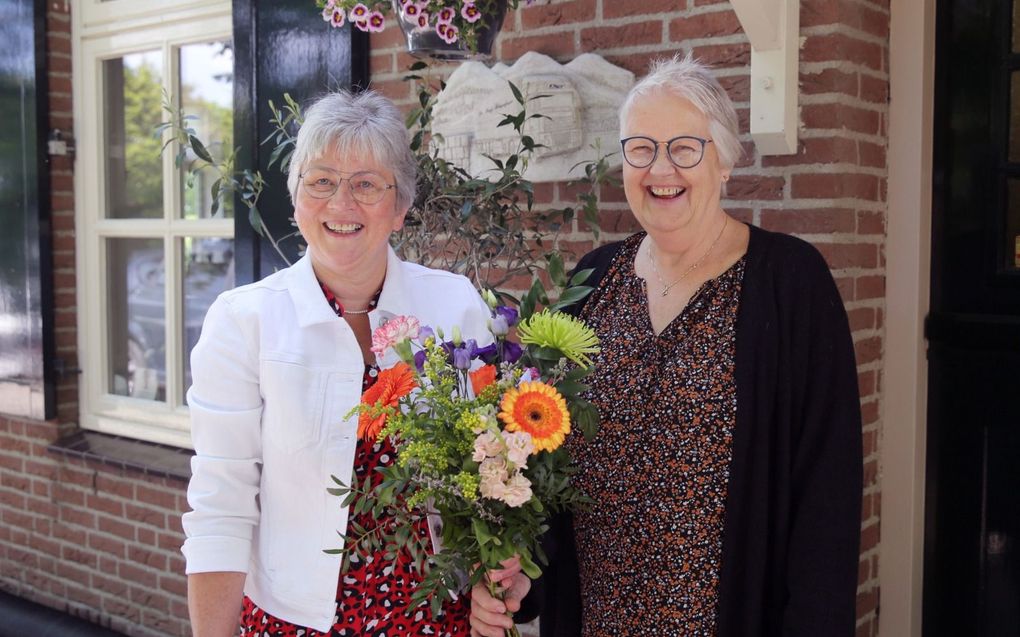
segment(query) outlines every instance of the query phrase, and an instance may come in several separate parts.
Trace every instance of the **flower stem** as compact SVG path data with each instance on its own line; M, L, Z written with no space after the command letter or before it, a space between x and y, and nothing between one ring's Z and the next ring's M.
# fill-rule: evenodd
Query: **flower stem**
M490 593L494 598L502 601L505 599L506 591L497 584L486 577L487 586ZM521 637L515 623L513 626L505 631L505 637ZM509 610L505 613L512 619L512 614Z

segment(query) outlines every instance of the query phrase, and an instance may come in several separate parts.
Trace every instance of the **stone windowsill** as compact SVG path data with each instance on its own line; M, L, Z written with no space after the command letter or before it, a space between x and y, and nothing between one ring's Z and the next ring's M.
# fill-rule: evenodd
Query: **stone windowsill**
M52 453L94 461L108 466L139 471L148 475L169 478L187 482L191 476L190 461L195 452L190 450L108 434L84 430L79 430L49 445L48 450Z

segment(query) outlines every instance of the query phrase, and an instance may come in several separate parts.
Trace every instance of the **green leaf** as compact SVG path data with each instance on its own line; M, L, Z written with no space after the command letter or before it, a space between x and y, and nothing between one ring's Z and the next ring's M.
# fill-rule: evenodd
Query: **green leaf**
M558 310L583 300L595 289L589 286L574 286L566 289L557 301L551 308Z
M516 101L523 106L525 104L525 100L520 90L516 86L513 82L508 82L509 86Z
M492 543L497 539L490 531L487 524L479 518L473 518L471 522L473 532L475 537L479 544L483 548Z
M593 440L598 430L599 416L597 408L591 403L584 400L578 399L569 404L569 410L571 414L571 420L581 431L584 437L588 441Z
M214 160L202 142L198 138L193 135L189 135L189 141L192 148L198 157L207 162L213 165Z
M567 282L565 272L563 258L559 251L550 253L548 257L547 270L551 280L557 287L564 287Z
M465 201L461 207L460 212L460 217L462 222L467 222L471 215L473 209L474 203L471 199Z
M537 579L542 575L541 570L528 553L527 551L521 551L520 556L520 562L522 570L532 580Z
M565 397L574 397L590 389L590 386L585 384L563 379L555 384L555 388Z
M256 206L252 205L249 211L249 224L259 236L265 238L265 235L263 229L263 224L261 216Z
M594 268L588 268L575 272L568 283L568 287L578 286L588 279L594 271Z

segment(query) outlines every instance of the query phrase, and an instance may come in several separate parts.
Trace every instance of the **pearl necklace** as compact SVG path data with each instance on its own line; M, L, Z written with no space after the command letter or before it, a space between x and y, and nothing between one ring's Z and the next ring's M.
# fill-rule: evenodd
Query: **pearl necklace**
M694 264L689 267L675 280L671 283L667 284L656 267L654 258L652 252L652 240L649 238L647 245L647 254L652 270L659 282L663 287L661 294L662 297L666 297L671 289L682 281L702 264L709 256L721 238L726 228L728 221L728 215L724 217L724 223L722 228L719 233L706 252Z

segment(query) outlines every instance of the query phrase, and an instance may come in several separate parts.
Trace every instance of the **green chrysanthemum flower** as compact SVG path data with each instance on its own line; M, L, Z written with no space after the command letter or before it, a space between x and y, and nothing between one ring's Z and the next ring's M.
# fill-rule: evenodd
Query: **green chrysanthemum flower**
M600 352L598 339L593 330L580 321L564 313L551 312L547 309L533 315L518 325L517 330L520 341L522 343L555 349L574 362L585 367L591 366L592 362L588 355Z

